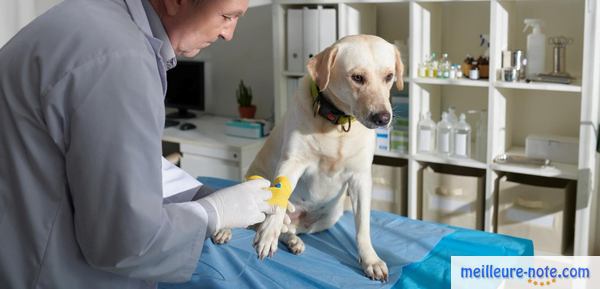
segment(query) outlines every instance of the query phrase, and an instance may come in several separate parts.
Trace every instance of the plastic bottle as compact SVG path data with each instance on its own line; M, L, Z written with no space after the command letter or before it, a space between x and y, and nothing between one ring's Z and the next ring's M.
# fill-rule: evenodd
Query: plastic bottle
M457 116L455 107L454 106L450 106L448 109L448 121L453 125L455 125L458 121L459 120Z
M451 65L449 75L449 79L457 79L457 70L455 65Z
M460 64L456 64L456 68L457 70L456 74L456 78L459 79L463 78L463 74L461 65Z
M439 68L437 57L435 53L432 53L431 55L429 68L427 76L433 78L437 77L438 69Z
M526 32L529 27L532 27L532 31L527 37L527 74L526 72L527 79L537 75L539 73L545 73L545 51L546 37L541 28L543 24L543 21L539 19L524 19L525 27L523 32Z
M427 72L429 64L429 58L430 57L426 56L423 62L420 63L418 69L418 76L421 77L425 77L427 76Z
M434 152L435 144L435 138L436 126L435 122L431 118L431 113L426 111L422 116L418 124L418 152L432 153Z
M464 113L460 115L460 120L453 126L452 133L452 138L453 142L452 149L452 155L458 157L470 157L471 143L471 129L470 125L466 121L466 117Z
M437 150L439 154L448 155L451 153L451 139L452 125L449 121L447 112L443 112L441 121L437 125L436 129L437 135L436 140L437 138Z
M448 59L448 54L446 53L444 53L442 58L440 66L441 68L439 74L438 72L438 77L445 78L443 79L447 79L449 78L450 70L450 62Z

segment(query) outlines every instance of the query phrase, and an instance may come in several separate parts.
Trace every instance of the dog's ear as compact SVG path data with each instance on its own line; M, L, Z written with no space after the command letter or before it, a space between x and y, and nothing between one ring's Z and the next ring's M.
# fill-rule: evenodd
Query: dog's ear
M335 61L337 54L338 49L336 45L332 45L320 53L313 57L309 59L307 65L307 69L309 73L312 78L317 84L320 90L322 91L326 89L328 85L330 77L330 73Z
M401 56L399 50L395 47L394 46L395 56L395 60L396 80L396 86L399 91L402 91L404 87L403 74L404 68L404 64L402 63Z

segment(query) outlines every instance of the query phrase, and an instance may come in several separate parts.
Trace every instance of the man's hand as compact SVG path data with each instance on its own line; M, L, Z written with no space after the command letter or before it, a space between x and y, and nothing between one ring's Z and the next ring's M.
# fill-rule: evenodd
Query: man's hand
M210 228L211 234L222 228L245 228L251 225L265 221L265 214L273 214L275 210L274 206L268 204L267 201L273 196L269 190L270 182L264 179L258 179L249 181L217 191L197 201L208 211L214 210L217 216L214 228Z

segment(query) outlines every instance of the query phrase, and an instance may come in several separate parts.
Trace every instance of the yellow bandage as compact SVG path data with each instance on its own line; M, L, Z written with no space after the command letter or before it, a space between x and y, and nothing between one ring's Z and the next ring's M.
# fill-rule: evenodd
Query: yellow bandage
M279 206L285 209L287 209L289 199L292 193L291 187L288 180L286 176L278 176L274 181L271 188L268 188L272 191L273 197L267 201L270 204Z
M287 210L288 202L292 192L291 187L288 180L286 176L279 176L273 181L272 185L269 189L272 193L272 198L267 201L270 204L279 206ZM251 176L247 178L249 180L264 179L263 177L254 175L256 176Z

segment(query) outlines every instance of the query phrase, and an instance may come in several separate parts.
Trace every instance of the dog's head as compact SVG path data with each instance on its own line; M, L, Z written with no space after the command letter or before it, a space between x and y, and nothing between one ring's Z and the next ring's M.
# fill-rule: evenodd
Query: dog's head
M352 115L366 127L371 128L386 126L390 124L392 117L392 112L390 100L390 90L395 79L398 90L403 90L403 65L398 48L381 38L370 35L356 35L343 38L309 60L307 67L309 74L316 82L321 91L327 91L326 95L333 104L346 113Z

